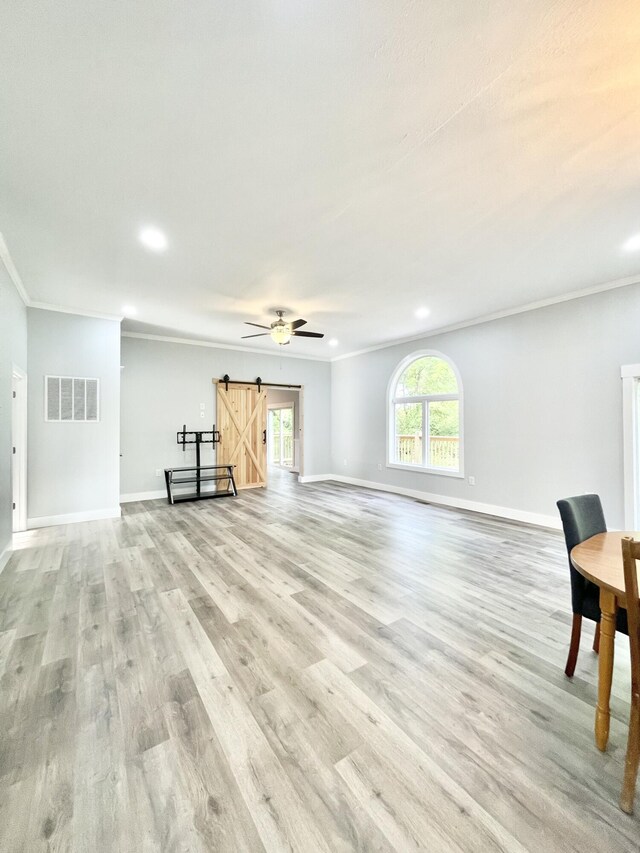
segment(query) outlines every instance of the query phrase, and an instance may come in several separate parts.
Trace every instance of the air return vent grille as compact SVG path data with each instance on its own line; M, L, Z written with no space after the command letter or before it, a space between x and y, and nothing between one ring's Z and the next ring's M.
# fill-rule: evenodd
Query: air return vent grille
M76 378L47 375L45 379L45 420L56 422L97 422L99 418L99 380L94 378Z

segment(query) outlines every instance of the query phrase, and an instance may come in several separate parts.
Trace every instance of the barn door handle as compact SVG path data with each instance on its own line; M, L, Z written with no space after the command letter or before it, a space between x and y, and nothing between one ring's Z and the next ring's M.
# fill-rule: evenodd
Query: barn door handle
M267 431L266 430L263 430L262 437L263 444L266 444L267 439L266 436Z

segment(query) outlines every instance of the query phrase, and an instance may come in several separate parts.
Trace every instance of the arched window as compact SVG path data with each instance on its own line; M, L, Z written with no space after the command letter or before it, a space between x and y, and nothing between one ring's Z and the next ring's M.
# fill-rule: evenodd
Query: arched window
M408 357L399 365L391 381L389 389L389 465L445 474L462 476L462 387L457 369L445 356L435 352L420 352Z

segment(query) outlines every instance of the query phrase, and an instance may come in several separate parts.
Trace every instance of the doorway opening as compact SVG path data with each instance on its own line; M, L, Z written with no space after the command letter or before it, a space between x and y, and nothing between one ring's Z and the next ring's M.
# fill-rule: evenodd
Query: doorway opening
M27 529L27 375L21 370L14 366L12 372L12 444L11 467L12 497L12 532L19 532Z
M296 389L284 389L268 388L267 397L268 418L267 423L267 458L269 466L286 470L299 475L301 464L300 392Z
M285 468L292 469L294 464L294 430L293 426L294 414L293 406L287 405L269 408L268 417L268 464Z

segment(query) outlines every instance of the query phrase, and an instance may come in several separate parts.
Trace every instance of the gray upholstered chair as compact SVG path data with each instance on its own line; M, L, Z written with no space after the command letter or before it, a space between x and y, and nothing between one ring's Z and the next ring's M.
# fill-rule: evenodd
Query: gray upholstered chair
M580 574L571 564L570 553L575 546L598 533L606 532L607 528L599 496L595 494L586 494L559 500L557 504L562 521L570 568L573 618L570 647L565 670L567 677L573 677L578 656L583 616L596 622L596 629L593 646L595 652L599 652L599 633L601 613L599 603L599 588ZM619 609L617 617L617 630L627 634L627 615L625 609Z

